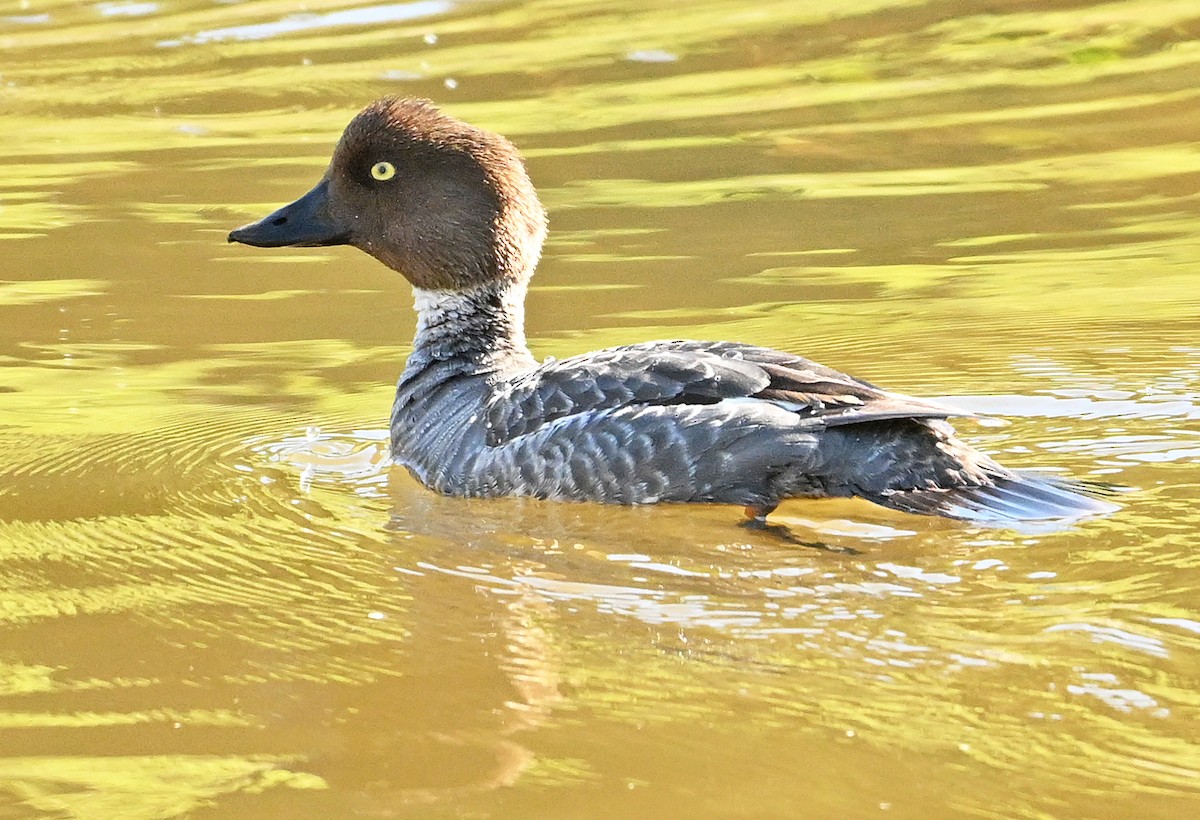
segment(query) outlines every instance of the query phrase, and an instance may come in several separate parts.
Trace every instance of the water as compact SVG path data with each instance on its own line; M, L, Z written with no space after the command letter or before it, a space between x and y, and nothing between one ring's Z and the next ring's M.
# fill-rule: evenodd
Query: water
M402 817L1186 817L1198 806L1199 518L1200 308L1200 15L1193 1L962 3L637 2L39 2L0 5L0 817L110 818ZM308 190L346 120L381 94L422 95L519 143L551 214L551 238L529 302L530 341L544 357L655 337L732 338L791 349L900 391L944 398L1010 423L959 425L966 437L1015 466L1056 468L1131 488L1118 515L1071 528L991 531L893 513L858 502L786 503L779 514L809 549L735 529L736 509L636 508L436 498L386 463L386 412L415 321L404 282L349 248L264 252L225 245L225 232Z

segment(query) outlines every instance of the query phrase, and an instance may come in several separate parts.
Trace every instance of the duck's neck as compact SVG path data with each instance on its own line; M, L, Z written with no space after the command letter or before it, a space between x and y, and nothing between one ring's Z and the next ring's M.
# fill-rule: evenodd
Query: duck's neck
M453 291L414 289L418 323L412 351L406 367L406 377L438 362L461 362L474 372L485 373L532 365L535 361L526 344L524 332L524 300L527 287L525 282L490 283L470 291Z

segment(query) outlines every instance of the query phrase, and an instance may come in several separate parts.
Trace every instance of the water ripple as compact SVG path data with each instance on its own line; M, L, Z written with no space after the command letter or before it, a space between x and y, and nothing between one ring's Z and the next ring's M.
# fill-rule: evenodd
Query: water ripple
M174 47L186 44L197 45L227 41L256 41L299 32L350 26L365 26L408 21L447 13L454 8L454 4L445 0L419 0L416 2L370 6L320 14L311 13L290 15L273 22L238 26L203 31L177 39L159 41L157 45L161 47Z

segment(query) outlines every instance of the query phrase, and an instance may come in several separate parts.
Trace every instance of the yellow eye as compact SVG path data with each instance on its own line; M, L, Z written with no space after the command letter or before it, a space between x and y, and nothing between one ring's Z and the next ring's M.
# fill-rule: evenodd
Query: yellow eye
M389 180L395 176L396 170L395 166L391 163L386 161L381 161L373 165L371 169L371 174L374 179L380 181L385 181Z

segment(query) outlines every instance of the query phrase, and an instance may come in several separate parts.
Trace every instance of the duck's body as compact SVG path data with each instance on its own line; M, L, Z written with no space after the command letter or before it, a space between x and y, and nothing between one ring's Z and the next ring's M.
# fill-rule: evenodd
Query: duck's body
M324 180L303 199L231 234L229 239L259 246L355 244L406 275L415 286L418 328L390 418L393 456L427 486L445 494L467 496L517 495L626 504L705 502L742 505L759 522L784 498L858 496L899 510L966 518L1032 519L1093 514L1111 508L1070 482L1011 471L957 439L945 418L957 414L953 408L892 393L792 354L733 342L665 341L613 348L540 365L524 343L522 301L544 237L544 216L518 154L505 139L447 117L422 100L382 100L365 109L348 127Z

